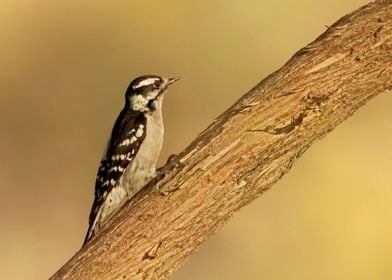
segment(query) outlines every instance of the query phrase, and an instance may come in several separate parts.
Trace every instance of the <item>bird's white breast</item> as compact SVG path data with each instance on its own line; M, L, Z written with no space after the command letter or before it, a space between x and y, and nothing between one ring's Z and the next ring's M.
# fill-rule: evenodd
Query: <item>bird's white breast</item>
M146 135L144 140L136 154L135 157L120 180L119 186L124 186L128 193L128 199L132 197L154 177L156 173L156 166L163 143L163 135L164 131L161 106L162 106L162 98L158 98L156 106L156 110L154 112L146 114L147 121L146 122Z

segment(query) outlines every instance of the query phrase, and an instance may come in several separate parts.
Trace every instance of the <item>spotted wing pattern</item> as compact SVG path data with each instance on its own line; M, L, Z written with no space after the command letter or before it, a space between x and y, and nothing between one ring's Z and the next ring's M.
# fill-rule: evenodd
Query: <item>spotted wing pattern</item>
M97 216L101 208L105 202L106 198L113 188L116 188L122 176L130 165L146 135L146 118L143 114L132 111L131 110L123 109L116 121L112 131L111 137L109 141L107 150L102 159L98 170L95 187L95 198L89 218L89 229L86 238L85 243L92 237L96 223Z

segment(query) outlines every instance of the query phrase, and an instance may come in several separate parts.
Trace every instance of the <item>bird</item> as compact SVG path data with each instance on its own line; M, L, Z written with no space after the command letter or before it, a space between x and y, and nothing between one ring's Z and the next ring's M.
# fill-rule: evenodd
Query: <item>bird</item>
M98 169L95 185L95 196L89 218L89 227L83 245L84 247L122 206L145 186L150 180L156 176L156 166L163 142L164 130L162 112L162 105L165 94L169 86L180 79L180 77L166 78L155 75L143 75L133 80L128 87L125 94L125 104L114 124L111 134Z

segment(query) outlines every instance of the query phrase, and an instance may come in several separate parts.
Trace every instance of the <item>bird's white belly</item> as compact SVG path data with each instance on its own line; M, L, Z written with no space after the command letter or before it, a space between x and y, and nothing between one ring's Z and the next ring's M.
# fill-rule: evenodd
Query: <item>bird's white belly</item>
M162 116L156 112L154 113L147 115L146 136L144 140L130 165L120 180L119 185L124 186L127 191L127 198L129 199L142 189L156 174L156 166L163 143L163 134L164 130L163 125Z
M104 224L106 220L112 216L125 202L127 197L127 194L125 190L121 188L113 188L106 198L105 202L100 210L99 217L99 226L97 227L101 227Z

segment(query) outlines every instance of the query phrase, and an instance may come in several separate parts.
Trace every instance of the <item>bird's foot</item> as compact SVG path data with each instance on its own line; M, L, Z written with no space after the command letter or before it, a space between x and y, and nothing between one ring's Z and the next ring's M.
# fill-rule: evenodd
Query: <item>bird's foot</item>
M161 178L165 177L168 172L174 169L179 169L183 167L184 165L180 160L180 159L177 154L173 154L169 156L167 161L166 164L162 167L158 169L159 173L159 177ZM165 190L161 189L158 184L156 188L157 188L158 192L165 196L166 196L180 189L182 184L177 183L176 181L174 188Z

